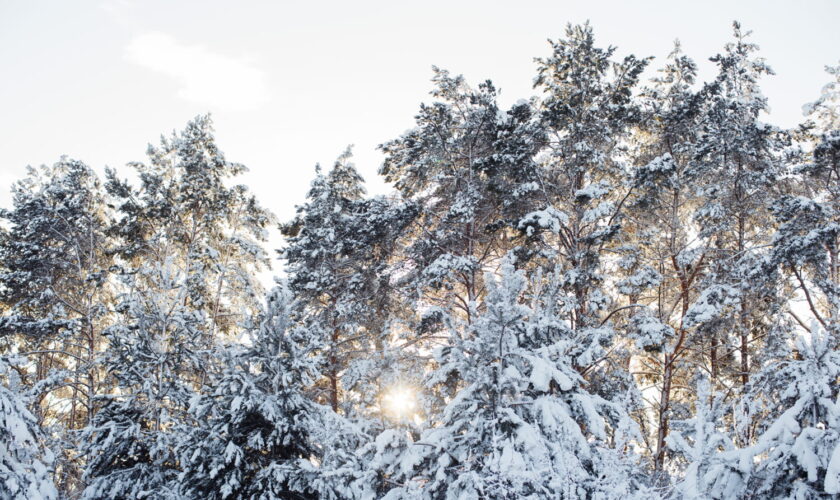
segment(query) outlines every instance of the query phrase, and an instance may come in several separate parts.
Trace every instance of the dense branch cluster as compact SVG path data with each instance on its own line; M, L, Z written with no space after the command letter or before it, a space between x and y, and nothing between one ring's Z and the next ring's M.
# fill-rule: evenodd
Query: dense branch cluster
M108 169L104 178L82 162L63 158L52 166L33 168L13 188L13 208L3 211L0 238L0 497L54 499L423 499L828 498L840 494L840 68L829 67L830 80L800 126L788 131L761 121L769 107L758 82L772 71L736 22L733 39L711 60L718 72L710 82L696 82L697 65L676 47L651 80L643 80L651 59L615 58L615 47L598 47L589 25L571 26L537 63L536 96L503 110L490 80L472 88L462 77L434 68L432 103L421 105L414 128L380 147L386 158L379 172L394 190L390 196L368 196L348 150L328 169L319 168L295 219L282 223L284 279L266 294L257 276L271 264L264 245L275 218L235 179L246 167L227 160L215 143L209 118L201 116L148 150L148 162L130 164L131 182Z

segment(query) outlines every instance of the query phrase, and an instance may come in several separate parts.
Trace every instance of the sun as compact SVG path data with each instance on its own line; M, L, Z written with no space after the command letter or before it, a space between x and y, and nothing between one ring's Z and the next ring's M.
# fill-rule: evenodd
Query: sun
M383 397L383 410L390 415L398 418L409 417L415 412L416 406L416 394L414 390L409 387L403 386L395 386L388 391Z

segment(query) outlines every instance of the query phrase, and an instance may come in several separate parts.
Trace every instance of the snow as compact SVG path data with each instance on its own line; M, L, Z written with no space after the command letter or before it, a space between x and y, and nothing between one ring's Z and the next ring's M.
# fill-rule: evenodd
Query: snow
M553 207L548 207L544 209L528 213L518 222L518 229L526 229L526 233L530 236L533 235L535 227L549 230L550 232L555 234L559 233L561 227L569 223L569 216Z

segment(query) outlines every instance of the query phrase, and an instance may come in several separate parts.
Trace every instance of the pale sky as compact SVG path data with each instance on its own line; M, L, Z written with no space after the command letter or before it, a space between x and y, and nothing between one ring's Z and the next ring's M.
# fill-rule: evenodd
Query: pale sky
M295 205L303 202L317 161L328 167L349 143L355 145L355 162L374 193L386 190L375 174L382 158L375 145L395 138L411 126L420 102L429 100L431 65L443 67L476 83L489 78L501 89L503 106L533 95L534 59L550 53L545 39L563 37L565 23L591 21L600 46L617 45L619 55L656 56L651 68L659 68L676 38L701 67L701 77L710 78L715 70L708 60L730 40L732 19L740 20L777 74L762 83L773 110L768 122L790 127L802 120L801 105L815 99L829 79L822 68L840 60L840 0L806 1L552 1L294 2L149 1L121 0L75 1L0 0L0 205L8 205L10 183L23 175L27 164L54 163L63 153L99 169L108 164L126 173L125 163L145 159L146 144L181 127L196 114L212 112L219 145L229 160L244 163L251 171L242 179L266 206L284 220L292 216Z

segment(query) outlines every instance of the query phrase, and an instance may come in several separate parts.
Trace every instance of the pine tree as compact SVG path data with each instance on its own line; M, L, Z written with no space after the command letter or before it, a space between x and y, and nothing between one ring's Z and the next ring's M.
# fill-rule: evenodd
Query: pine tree
M226 161L214 142L209 117L198 117L183 132L161 142L161 148L149 147L150 165L134 164L141 180L138 190L109 173L108 190L120 203L121 218L112 230L118 239L124 290L117 308L121 318L105 333L109 342L106 365L117 381L118 388L83 433L87 458L85 498L176 497L179 464L175 449L182 436L178 433L190 423L189 403L215 370L213 349L223 338L234 339L244 331L257 308L260 288L255 273L267 262L260 243L271 216L260 207L244 186L227 187L224 182L245 170L243 166Z
M639 118L638 107L631 101L632 91L648 61L629 56L619 63L610 61L615 48L603 49L596 47L592 28L588 25L567 27L567 38L552 43L553 52L550 57L538 60L539 71L535 84L544 94L540 104L542 125L548 140L540 154L541 195L545 204L542 210L526 215L518 224L530 242L544 253L548 271L560 264L564 307L571 312L569 319L571 328L599 338L611 331L602 324L607 312L614 304L604 289L606 264L604 260L606 249L620 241L622 212L630 191L624 185L626 174L620 152L630 128ZM598 342L610 343L613 333L609 334Z
M397 189L403 198L416 204L419 213L407 230L404 255L400 255L409 296L421 309L430 307L441 308L445 313L458 315L470 322L473 306L483 295L483 274L504 254L500 250L500 242L504 235L498 226L501 194L491 189L492 175L498 168L495 147L500 129L499 110L496 102L497 91L490 81L484 82L476 89L470 88L461 76L452 76L446 71L435 68L433 97L440 100L430 105L422 105L416 119L416 127L399 138L380 146L387 156L379 173Z
M364 366L353 366L360 353L383 351L388 320L394 312L388 263L397 234L411 217L411 207L381 198L365 199L363 181L350 160L351 156L349 148L325 176L318 167L305 205L298 207L298 217L281 227L288 241L280 256L286 261L290 288L296 297L298 309L295 313L317 339L323 351L323 377L316 398L336 411L355 412L351 402L358 396L349 397L345 394L367 378Z
M833 76L833 79L823 87L820 97L815 101L807 104L803 107L803 111L817 122L816 125L824 131L837 130L840 126L840 63L836 66L826 66L825 70L829 74Z
M0 333L13 343L17 352L25 354L33 361L25 375L26 383L38 385L36 416L40 424L53 429L50 433L56 440L56 468L61 478L61 490L73 490L80 474L72 432L87 424L97 409L96 396L106 393L111 384L97 360L104 347L102 333L111 318L115 291L110 274L113 258L109 253L110 239L106 233L111 217L105 193L95 172L82 162L64 158L51 166L29 168L27 177L13 186L13 208L1 213L10 230L0 243L0 300L8 307L0 320Z
M666 441L674 402L691 399L688 367L697 361L689 356L703 341L686 322L689 308L699 295L701 281L705 274L706 249L704 240L694 237L700 230L691 218L700 201L695 194L702 181L691 175L697 154L696 134L703 97L693 90L697 69L695 62L681 52L677 42L665 65L642 94L645 118L636 136L637 163L631 183L634 189L628 206L630 235L623 248L619 268L626 276L619 283L619 292L626 295L629 303L647 306L633 309L626 331L634 341L643 370L638 377L641 383L655 385L659 393L658 400L652 409L655 415L655 435L651 451L656 469L663 471L666 459Z
M794 320L788 327L789 341L796 348L792 354L782 348L762 371L749 393L749 402L760 432L748 456L760 458L750 483L758 494L806 498L819 498L840 494L840 395L837 390L837 381L840 376L840 358L838 354L838 314L840 303L837 272L838 218L838 194L834 177L840 167L838 120L837 82L832 82L823 89L822 97L804 108L814 120L803 127L811 146L805 161L792 169L802 177L796 188L800 196L782 196L771 208L779 224L772 241L771 263L780 268L791 293L785 313ZM836 76L836 69L829 67L828 72Z
M752 388L753 405L760 405L769 410L764 418L754 445L743 451L742 466L758 461L749 479L749 492L757 498L826 498L840 493L840 398L837 381L840 376L840 352L837 338L815 322L807 336L792 330L795 352L768 365L757 376Z
M540 128L536 126L532 103L521 101L504 114L500 111L497 102L498 91L489 80L474 88L469 86L462 76L453 76L445 70L434 68L433 104L423 104L415 119L416 126L399 138L380 146L386 157L380 172L388 182L392 182L403 200L416 212L399 234L399 246L390 258L395 280L394 294L399 298L404 313L392 322L390 348L384 357L386 381L394 385L418 386L428 361L427 353L453 335L462 335L478 314L485 294L484 273L495 269L517 233L518 220L531 206L530 198L536 185L532 165ZM437 414L457 389L457 375L446 383L437 385L420 406L419 413Z
M69 428L76 428L87 420L93 411L92 397L98 393L101 375L93 364L101 346L100 337L113 293L107 277L112 260L107 254L108 240L105 232L110 222L104 192L94 171L81 162L64 158L51 167L29 168L27 177L14 185L14 209L2 213L11 230L0 245L2 301L8 308L0 323L3 333L21 336L21 345L31 350L36 363L35 381L45 380L51 369L67 369L66 388L51 396L68 400L69 415L41 415L49 421L60 420Z
M792 170L802 178L796 186L799 196L783 196L772 208L779 225L773 241L773 260L784 267L797 293L804 298L809 314L825 328L837 335L840 309L840 277L838 273L838 239L840 227L840 189L836 180L840 169L840 88L840 66L826 68L836 80L826 85L820 98L806 107L812 119L804 127L808 150L805 160ZM807 331L805 320L798 318L800 325Z
M344 350L341 345L347 338L355 335L358 329L356 318L363 304L357 300L353 284L358 278L353 271L353 242L345 238L347 224L356 215L355 210L365 193L362 178L350 161L351 153L349 149L336 162L327 176L321 173L320 166L316 166L316 177L307 196L308 203L298 208L298 216L282 228L288 242L280 256L286 261L290 288L299 300L301 318L326 351L324 358L325 368L323 372L326 378L315 399L330 405L333 411L339 411L342 394L340 376L349 361L344 356L350 345Z
M248 347L232 346L225 356L225 369L210 386L215 388L211 394L197 396L190 409L199 428L191 429L191 437L179 445L184 470L179 480L181 492L190 498L227 499L319 498L315 484L319 472L314 462L322 457L318 437L319 414L326 410L306 398L303 391L316 373L316 361L307 350L312 345L306 330L292 325L290 320L291 298L287 290L279 286L270 292L260 326Z
M129 270L150 261L162 263L171 258L185 272L188 289L188 304L192 309L204 311L209 322L205 338L208 346L221 339L236 339L247 321L257 310L262 291L256 274L269 265L262 243L266 240L266 228L273 220L273 216L262 208L244 185L227 186L230 180L246 171L245 166L227 161L215 142L210 116L200 116L189 122L183 131L161 140L160 147L148 146L149 164L131 163L140 180L138 189L118 179L116 172L109 170L107 188L119 204L120 218L111 231L120 239L118 250Z
M0 377L6 381L0 380L0 498L26 498L48 500L58 499L58 494L51 477L52 453L42 448L42 436L35 418L26 406L25 399L20 393L21 388L18 374L11 366L10 359L3 357L0 361Z
M341 375L343 388L352 393L353 405L345 405L345 411L358 417L381 416L380 402L386 391L398 384L402 373L422 370L422 365L402 355L393 339L400 326L411 320L414 313L406 308L399 278L400 267L393 257L399 252L401 242L398 237L416 215L415 205L392 198L374 197L361 200L355 204L354 215L346 220L341 233L348 256L352 262L352 279L348 296L352 304L356 334L352 342L343 341L342 348L348 352L346 367Z
M515 270L510 262L505 262L498 279L488 274L485 278L488 290L483 310L462 336L453 336L449 344L434 353L440 368L430 377L430 383L440 383L457 371L464 385L441 412L439 423L429 426L396 462L393 479L405 485L392 491L384 498L628 498L639 493L638 473L630 453L612 445L622 446L621 434L632 427L630 419L621 406L586 391L584 380L575 368L573 356L581 341L559 316L556 293L547 293L530 308L521 303L527 283L524 272ZM382 452L388 452L388 446L379 446Z
M739 23L734 22L734 42L726 44L724 52L710 59L718 66L718 76L703 89L705 106L699 127L698 160L691 174L702 181L702 203L694 215L703 226L700 236L707 239L707 258L710 262L697 315L706 319L695 327L709 337L709 363L714 384L724 379L746 385L753 370L750 362L759 339L769 331L769 325L762 320L762 310L775 305L774 287L762 282L764 251L771 237L773 222L768 208L783 172L780 153L787 140L786 135L777 129L759 121L760 114L768 109L767 100L761 93L759 82L761 76L774 74L763 58L753 56L759 48L748 40L750 33L742 31ZM710 314L710 303L702 301L708 298L727 305Z
M840 305L840 284L837 273L837 254L840 231L835 208L830 202L822 202L801 196L784 196L772 207L773 213L780 223L773 239L772 263L781 267L791 285L793 301L803 302L810 317L836 336L840 330L837 321ZM805 332L808 328L805 320L789 305L787 311Z
M656 283L657 274L644 266L631 281L620 279L616 267L624 265L614 257L626 251L631 235L626 223L628 203L635 190L627 167L630 135L642 118L641 109L632 97L640 75L649 61L630 55L619 61L612 60L616 47L601 48L596 45L592 27L586 25L566 27L566 38L551 42L552 55L538 60L538 73L534 86L543 92L538 104L540 125L544 139L536 159L540 190L536 192L543 206L519 220L519 228L525 238L524 244L541 256L535 261L558 279L558 301L580 350L570 353L574 367L590 384L590 392L617 403L625 403L632 382L627 373L629 354L615 327L629 307L610 291L615 288L637 293L629 288L643 289ZM610 346L610 353L597 354L597 347Z
M697 377L693 385L697 390L694 411L690 419L673 422L675 431L667 436L668 446L685 461L684 475L675 486L680 498L688 500L697 499L719 499L740 498L744 495L746 486L745 475L740 468L740 451L735 446L730 436L722 426L726 419L726 413L730 407L725 403L723 394L712 391L709 381L703 377Z

